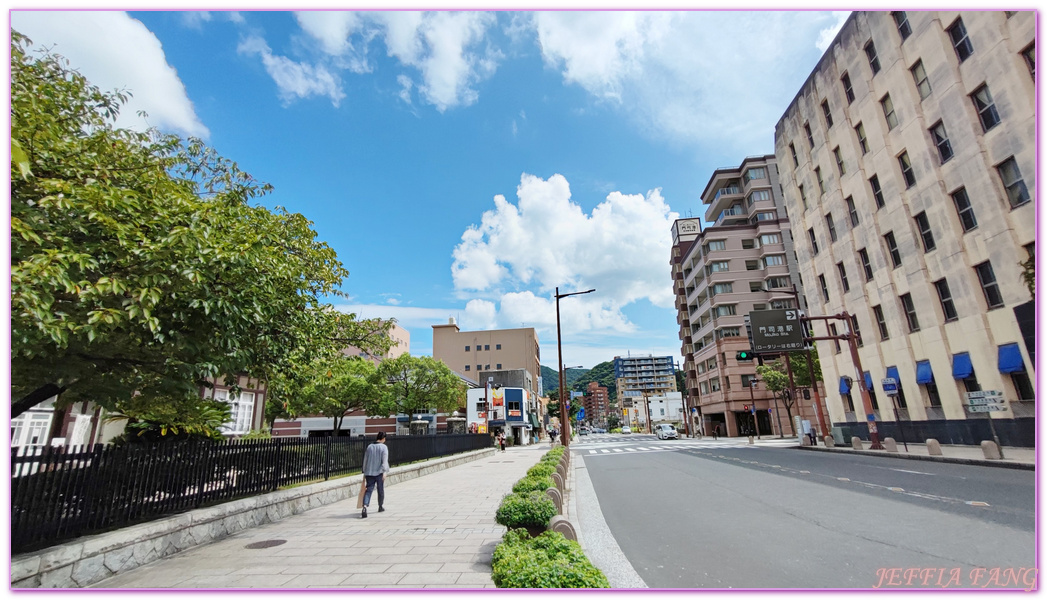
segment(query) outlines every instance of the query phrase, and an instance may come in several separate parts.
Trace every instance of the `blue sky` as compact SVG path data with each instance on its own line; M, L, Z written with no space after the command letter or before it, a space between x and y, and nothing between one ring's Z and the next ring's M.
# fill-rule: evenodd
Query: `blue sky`
M304 214L350 272L342 288L351 298L332 300L340 309L366 317L394 317L410 331L412 354L432 354L431 326L455 316L463 330L535 326L541 342L542 364L556 367L555 293L596 288L597 292L561 301L565 364L590 366L626 353L680 356L669 266L672 220L705 213L698 196L716 167L737 166L745 156L773 153L773 128L848 13L823 11L765 12L410 12L234 12L11 11L12 25L39 45L52 46L99 87L133 92L120 125L198 136L276 191L261 202Z

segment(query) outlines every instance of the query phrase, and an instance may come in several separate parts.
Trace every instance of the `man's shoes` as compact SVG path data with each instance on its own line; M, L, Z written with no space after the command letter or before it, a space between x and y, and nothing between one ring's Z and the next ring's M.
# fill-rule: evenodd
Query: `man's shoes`
M365 506L362 510L361 517L362 518L367 518L367 509Z
M384 507L379 506L378 512L385 512L385 511Z

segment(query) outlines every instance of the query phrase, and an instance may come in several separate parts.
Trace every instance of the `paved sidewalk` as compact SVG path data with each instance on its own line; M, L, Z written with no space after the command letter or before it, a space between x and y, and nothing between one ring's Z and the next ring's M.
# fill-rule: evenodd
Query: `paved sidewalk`
M422 588L494 588L490 565L493 552L506 529L493 521L501 499L550 448L548 443L518 447L442 471L386 487L386 511L378 514L376 492L372 496L368 518L361 520L355 497L239 533L212 544L187 550L97 583L92 588ZM284 543L254 550L248 546L280 540Z
M956 445L941 445L942 456L930 456L925 443L912 442L907 444L908 448L901 442L897 443L898 452L888 452L884 450L869 450L870 442L864 441L862 450L856 450L849 446L837 446L833 448L827 448L820 443L818 447L801 447L805 450L828 452L848 453L906 459L920 460L1021 469L1034 469L1036 460L1036 452L1035 448L1011 447L1002 447L1003 459L986 460L980 446Z

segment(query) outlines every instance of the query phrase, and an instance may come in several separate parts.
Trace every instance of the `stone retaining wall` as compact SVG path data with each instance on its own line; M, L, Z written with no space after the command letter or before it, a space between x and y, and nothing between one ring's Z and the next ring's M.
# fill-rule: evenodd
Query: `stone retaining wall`
M354 475L333 480L236 500L105 533L81 537L75 540L34 552L13 556L11 563L11 586L19 588L70 588L85 587L112 576L198 545L206 544L262 524L276 521L318 507L356 496L362 484L362 476ZM391 485L492 455L494 448L474 451L393 468L386 475L386 485Z

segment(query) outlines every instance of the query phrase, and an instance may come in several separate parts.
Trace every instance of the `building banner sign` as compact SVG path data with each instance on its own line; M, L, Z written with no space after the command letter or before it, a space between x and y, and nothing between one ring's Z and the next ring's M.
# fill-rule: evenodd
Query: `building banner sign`
M509 410L507 414L511 417L520 417L521 415L521 411L519 410Z
M778 309L773 310L749 311L749 316L753 340L753 351L757 353L768 353L804 350L803 331L800 320L800 311L796 309Z

